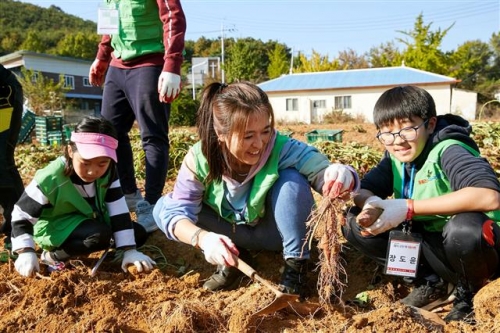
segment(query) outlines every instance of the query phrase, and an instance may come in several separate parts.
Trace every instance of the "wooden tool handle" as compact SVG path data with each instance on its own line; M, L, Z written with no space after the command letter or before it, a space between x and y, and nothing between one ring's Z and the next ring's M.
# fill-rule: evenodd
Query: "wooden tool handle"
M247 276L253 280L255 275L256 275L256 271L250 266L241 259L238 257L234 256L235 260L237 260L237 268Z
M258 275L255 270L242 260L238 257L234 256L237 261L237 268L246 275L250 278L255 281L256 280L264 285L276 293L281 293L272 283Z

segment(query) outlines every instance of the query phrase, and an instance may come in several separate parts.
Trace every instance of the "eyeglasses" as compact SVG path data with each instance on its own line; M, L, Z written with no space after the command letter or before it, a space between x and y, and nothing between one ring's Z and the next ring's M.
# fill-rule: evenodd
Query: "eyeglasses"
M392 145L395 140L397 135L405 141L412 141L416 139L418 133L418 129L427 123L428 119L421 124L417 126L411 127L406 127L395 133L390 132L386 132L378 133L376 137L382 144L387 145Z

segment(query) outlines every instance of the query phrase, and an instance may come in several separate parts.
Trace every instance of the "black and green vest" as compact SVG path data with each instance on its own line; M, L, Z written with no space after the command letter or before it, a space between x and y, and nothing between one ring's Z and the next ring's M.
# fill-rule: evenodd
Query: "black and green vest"
M112 35L111 44L114 50L114 55L122 60L127 61L143 55L155 53L165 53L163 41L163 24L159 17L159 12L157 4L155 0L123 0L117 1L112 2L117 3L119 12L119 34Z
M247 201L247 208L244 213L245 217L245 221L240 222L236 216L234 211L224 209L222 203L225 199L224 192L224 182L220 181L212 182L207 184L205 180L209 172L208 163L201 150L201 142L196 143L193 147L196 160L196 175L201 182L205 184L205 190L203 202L208 205L223 218L230 223L250 223L264 216L265 212L265 202L267 194L279 176L278 171L279 156L284 144L290 139L286 136L277 134L273 149L265 165L258 172L254 177L253 181Z
M414 178L414 188L412 198L413 200L425 199L440 196L452 192L449 181L443 171L440 164L442 154L450 145L460 145L466 149L475 156L480 156L479 152L462 142L457 140L449 139L441 142L432 148L422 168L416 174ZM426 231L437 232L442 231L444 226L451 216L439 215L427 215L423 216L414 216L412 220L422 222ZM396 199L403 198L403 194L401 193L404 168L401 162L391 155L393 174L393 184L394 196ZM493 211L486 214L498 224L500 220L500 211Z
M96 181L96 206L102 214L98 217L92 206L83 198L74 185L69 177L62 174L66 163L62 158L57 158L46 167L36 172L34 179L52 206L49 208L44 208L38 221L34 226L34 239L39 246L46 250L50 250L59 247L82 221L89 219L102 219L105 223L110 224L110 220L104 200L106 193L109 180L109 173Z

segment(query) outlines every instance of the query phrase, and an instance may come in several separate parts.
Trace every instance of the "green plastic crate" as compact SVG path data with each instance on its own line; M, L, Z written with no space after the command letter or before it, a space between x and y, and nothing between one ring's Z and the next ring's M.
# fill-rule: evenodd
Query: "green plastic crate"
M309 132L305 133L307 143L312 143L320 141L327 141L342 142L342 136L343 130L330 130L316 129L318 130L313 130Z
M42 131L48 131L46 132L57 131L61 131L62 129L63 116L36 116L35 123L36 121L36 128Z
M35 127L35 117L36 119L35 113L28 109L25 109L22 116L22 119L20 132L18 138L18 143L23 143L32 141L31 140L30 135L33 130Z

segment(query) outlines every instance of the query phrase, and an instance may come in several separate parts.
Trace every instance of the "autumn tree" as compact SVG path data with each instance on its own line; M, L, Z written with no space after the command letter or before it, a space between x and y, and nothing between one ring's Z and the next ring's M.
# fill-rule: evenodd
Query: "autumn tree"
M317 52L313 49L311 58L309 59L302 53L299 55L300 65L294 72L304 73L311 72L318 72L338 70L340 67L338 60L333 60L331 63L328 55L322 55Z
M44 77L42 73L27 69L23 67L21 71L22 76L18 79L23 87L23 92L28 101L28 105L33 112L38 115L43 115L45 110L55 111L64 109L66 102L65 94L69 89L64 87L65 82L64 77L61 73L58 83L53 81L55 80Z
M267 72L269 79L277 78L284 74L286 74L289 70L290 65L289 62L289 57L286 49L283 44L276 43L273 50L267 53L269 60L269 64L267 68Z
M398 41L406 45L406 49L402 53L405 64L411 67L430 72L446 75L448 68L448 64L446 56L440 49L441 44L443 39L454 24L442 31L439 29L435 31L430 30L432 23L425 25L422 14L420 14L416 20L413 31L397 31L405 35L410 39L397 38Z
M374 68L391 67L396 66L400 66L402 61L402 56L401 54L395 45L394 41L383 43L376 47L372 47L369 52L368 56L370 67Z
M343 70L368 68L368 61L365 55L358 55L356 51L350 48L345 51L340 51L338 56L339 68Z

